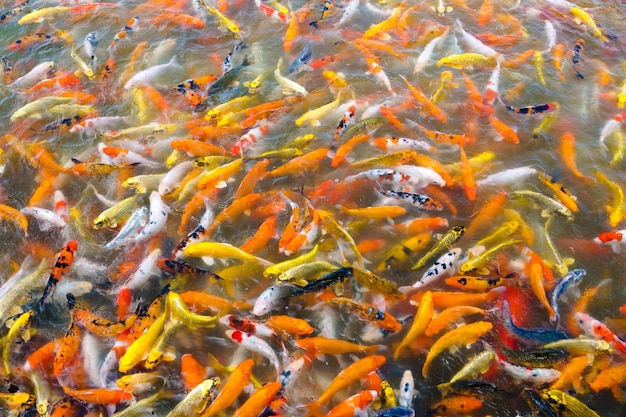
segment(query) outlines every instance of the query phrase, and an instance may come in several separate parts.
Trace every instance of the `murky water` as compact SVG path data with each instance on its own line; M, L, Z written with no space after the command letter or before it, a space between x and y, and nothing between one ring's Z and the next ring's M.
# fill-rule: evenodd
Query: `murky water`
M521 353L542 344L517 337L504 328L503 300L511 305L512 320L520 327L568 331L572 339L584 332L570 320L579 308L610 327L614 353L594 355L580 377L559 387L605 417L625 414L620 395L625 378L614 382L615 390L591 388L599 371L623 365L626 322L619 308L626 304L621 277L624 264L619 241L597 243L600 234L624 228L624 107L626 100L625 10L621 2L503 2L453 1L261 3L239 0L217 2L230 24L191 2L108 3L97 6L76 3L32 2L22 5L3 2L0 40L5 78L0 85L2 236L0 246L2 282L32 273L44 258L46 263L21 289L12 281L2 287L5 363L1 393L21 392L36 395L58 413L67 390L105 389L97 400L88 397L73 415L111 415L133 403L107 398L122 375L149 371L167 380L156 402L134 415L167 415L188 391L181 376L181 357L189 353L204 367L199 380L216 375L226 384L230 375L207 357L209 352L225 365L236 365L249 357L256 361L252 373L262 385L279 380L273 364L262 354L239 348L221 321L213 327L190 325L188 321L168 334L158 365L146 365L143 355L125 371L119 371L125 347L119 332L95 335L80 322L73 361L61 364L59 346L67 343L71 318L65 294L74 293L81 307L109 320L122 320L140 306L147 306L167 283L191 305L192 290L223 297L229 306L196 312L204 316L230 313L262 321L279 314L306 319L315 329L311 336L325 336L361 345L378 344L386 362L377 373L399 393L404 370L412 371L416 390L409 405L420 415L455 413L435 405L444 397L436 385L446 382L488 343L499 352L501 342ZM413 324L419 297L425 292L462 291L443 281L480 252L474 246L507 222L517 221L517 231L491 240L486 249L513 238L514 242L482 264L492 278L505 277L492 300L475 303L489 312L455 320L436 336L419 336L394 356ZM336 376L365 353L315 355L298 347L298 336L261 337L277 357L280 372L304 356L313 360L282 390L287 402L282 415L303 415ZM173 274L142 262L149 258L170 258L175 247L202 222L209 232L200 239L240 247L253 236L262 242L252 258L236 253L176 257L224 279L218 281L203 274ZM479 379L493 383L514 396L464 392L483 401L482 407L459 414L508 416L532 414L518 394L526 387L545 393L552 383L517 382L496 362ZM271 312L256 316L251 308L274 282L264 277L267 266L306 254L314 246L319 249L314 259L332 263L324 271L304 273L300 285L285 285ZM470 228L454 245L464 255L422 288L412 288L445 250L416 271L411 269L453 225ZM343 266L374 272L386 285L384 290L351 277L341 287L289 297L289 293ZM478 320L493 323L494 329L436 355L425 378L423 368L428 352L446 332ZM142 190L122 186L129 177L169 173L200 156L220 154L228 155L203 170L190 165L167 191L157 180ZM105 249L135 208L151 207L151 221L168 211L166 222L152 235L149 226L136 229L123 247ZM548 308L536 295L545 293L550 301L553 287L569 270L585 269L584 280L559 298L561 324L551 324ZM366 318L332 297L338 295L386 312L401 321L400 331L382 331L373 317ZM51 296L40 302L58 253L74 239L78 248ZM427 166L438 184L411 186L407 174L390 182L385 175L397 165ZM387 118L378 128L334 137L343 115L354 104L356 116L348 125L379 115ZM427 148L404 151L403 160L362 161L398 151L380 144L384 136L422 140ZM93 222L107 207L135 194L139 197L113 227L93 228ZM128 165L113 147L128 149L146 159L122 169L96 166L106 172L79 175L80 162ZM542 184L537 173L546 173L572 193L575 212L560 217L553 208L569 197ZM327 412L345 398L380 384L357 378L320 407ZM34 112L15 113L37 99L68 94L72 109L62 110L49 103ZM401 191L429 196L441 210L423 210L391 196ZM204 191L192 180L241 157L241 166L209 182ZM213 150L175 151L177 138L211 142ZM401 224L438 215L448 224L411 231ZM529 249L540 258L542 290L529 280ZM106 127L76 131L85 120L104 116L121 118ZM55 339L58 345L30 370L26 365L34 352ZM15 211L31 207L51 210L44 219L27 215L27 228ZM207 98L207 89L229 69L240 73ZM12 324L18 314L34 311L27 336ZM245 95L212 121L203 119L208 109ZM523 166L533 172L500 182L492 175ZM118 319L116 298L130 285L131 303ZM54 71L19 80L46 60L54 62ZM237 191L247 174L265 164L248 190ZM498 195L503 198L479 225L471 224ZM421 233L432 242L414 250L406 240ZM251 396L249 389L225 409L230 416ZM257 232L261 224L277 222L266 243ZM307 47L311 52L297 72L288 69ZM71 82L44 87L39 81L61 75ZM162 133L122 130L159 123ZM488 90L497 64L500 70L496 98ZM158 383L144 392L135 386L136 401L157 393ZM300 123L299 117L318 107L315 123ZM285 99L273 112L261 112L257 106ZM262 125L268 127L247 144L240 139ZM350 210L391 205L382 216L372 209L364 214ZM171 313L174 294L153 317ZM32 374L39 375L49 394L37 392ZM486 62L469 65L467 53L480 53ZM92 60L84 44L90 32L95 38ZM441 59L456 55L461 69L442 64ZM286 236L295 230L302 235L285 250ZM583 308L576 303L595 287L597 291ZM25 416L45 411L40 407L21 407ZM552 366L567 374L571 358ZM298 84L288 92L281 75ZM206 222L203 195L214 219ZM19 20L40 9L41 19ZM29 42L36 33L45 34L28 47L16 46ZM381 405L372 404L366 413L377 415ZM249 144L241 156L230 148ZM3 412L20 407L2 403ZM429 59L425 53L439 39ZM55 204L62 194L68 205ZM576 153L567 156L568 142ZM192 407L199 416L204 405ZM435 303L436 315L445 308Z

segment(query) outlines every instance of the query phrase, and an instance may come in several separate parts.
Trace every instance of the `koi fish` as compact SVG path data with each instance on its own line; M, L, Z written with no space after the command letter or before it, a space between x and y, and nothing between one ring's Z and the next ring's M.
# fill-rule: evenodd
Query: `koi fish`
M316 416L321 415L320 408L334 397L337 392L351 385L368 374L376 370L385 364L386 360L384 356L376 355L371 355L357 361L344 369L333 379L322 394L313 402L307 405L309 409L309 415Z
M57 284L69 271L74 261L74 255L78 248L78 240L72 240L66 244L57 257L54 266L47 283L42 296L40 300L40 304L43 305L52 294Z
M626 343L603 323L587 314L580 312L576 312L574 315L575 320L580 328L587 337L591 337L609 342L619 351L623 354L626 354Z
M434 315L434 311L432 297L432 293L428 290L422 298L419 304L417 311L410 328L405 336L394 352L394 359L397 360L404 349L410 346L413 341L424 332Z
M247 350L258 353L268 359L271 365L275 368L277 377L281 376L280 363L275 352L265 341L254 335L250 335L240 330L227 330L226 335Z
M599 38L604 42L608 42L609 40L602 30L598 27L593 18L590 14L580 8L576 7L571 7L569 10L575 18L575 20L578 24L583 23L591 28L594 35Z
M541 395L550 405L558 410L562 410L572 415L595 417L599 417L599 414L597 413L575 397L558 390L551 389L546 391L542 391Z
M443 235L439 241L410 269L415 270L419 269L427 264L442 253L449 250L451 246L457 242L461 238L465 232L465 227L461 226L455 226Z
M171 417L182 417L190 415L194 413L202 412L213 400L213 391L220 385L221 381L219 377L210 377L199 384L184 397L168 414Z
M426 378L428 375L429 368L432 360L445 350L453 346L466 345L473 343L479 338L492 330L493 324L489 322L481 321L473 323L464 324L450 331L439 338L430 348L426 357L422 370L422 375Z
M558 107L558 103L547 103L545 104L536 105L532 106L520 107L511 106L505 103L505 106L508 110L518 114L534 114L539 113L550 112L554 110Z

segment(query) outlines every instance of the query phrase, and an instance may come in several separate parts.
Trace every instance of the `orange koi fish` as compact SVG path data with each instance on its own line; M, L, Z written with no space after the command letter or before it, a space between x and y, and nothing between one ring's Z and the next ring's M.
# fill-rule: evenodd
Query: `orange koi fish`
M299 318L282 315L271 315L264 323L276 331L279 331L294 336L304 336L309 335L316 330L306 321Z
M252 359L247 359L239 364L233 371L218 394L215 397L209 406L202 415L204 417L210 417L224 410L234 403L241 394L244 388L249 382L254 362ZM243 414L247 416L249 414Z
M233 417L245 417L258 415L274 400L278 393L282 388L281 382L277 381L276 382L272 382L265 385L252 394L245 403L232 414Z
M567 131L561 137L560 156L564 166L575 176L588 182L589 181L593 180L592 177L587 176L583 174L578 170L576 162L575 152L576 148L574 135L571 132Z
M436 141L436 142L460 145L465 144L473 144L476 140L472 137L465 134L449 134L437 131L430 130L426 128L420 124L416 123L417 126L424 132L425 136Z
M371 136L368 134L361 134L353 137L337 148L336 152L332 158L331 165L334 168L338 167L338 166L349 162L347 157L357 145L367 142ZM333 148L331 144L331 151L328 155L330 156Z
M265 178L274 178L284 176L303 176L310 172L316 171L321 163L327 158L329 152L329 148L319 148L304 155L297 157L267 173Z
M57 284L69 271L74 261L74 255L78 247L78 240L72 240L66 244L66 246L62 249L57 258L52 271L40 300L40 304L44 304L55 289Z
M515 130L503 122L493 116L489 116L488 119L493 129L498 133L498 138L495 140L504 140L515 144L519 144L519 138Z
M123 402L127 402L133 399L134 397L132 393L123 390L99 388L78 390L74 390L64 386L62 388L66 394L86 403L95 404L118 404Z
M342 340L334 339L330 339L320 336L314 337L302 338L295 341L296 346L301 349L316 356L320 356L328 354L364 353L370 355L381 348L379 345L372 345L368 346L359 344L356 344Z
M478 314L486 315L489 311L478 307L470 306L454 306L446 309L437 314L428 324L424 332L425 336L431 337L439 333L461 318L466 316Z
M276 237L276 230L277 220L276 216L270 216L265 219L256 232L251 238L241 245L240 249L249 253L254 253L266 247L271 238Z
M439 401L432 405L431 411L438 415L446 416L463 415L468 415L482 407L483 403L481 399L464 395L457 395L455 396L448 397Z
M477 190L477 186L475 181L474 176L473 170L469 162L464 149L464 146L460 146L461 158L461 165L460 165L462 177L462 184L464 189L467 196L470 201L474 201L476 198Z
M150 24L157 27L161 25L172 25L181 26L187 29L204 29L205 25L205 21L200 18L183 13L169 11L166 13L162 13L151 19L150 20Z
M478 26L482 26L488 23L492 20L494 12L493 3L492 5L491 0L484 0L478 11L476 15Z
M527 273L532 290L535 295L542 305L548 310L551 321L556 319L556 315L550 303L547 298L546 292L544 288L543 262L539 256L529 251L530 260L527 266Z
M370 305L358 302L348 298L338 297L328 301L328 304L336 305L351 313L356 313L361 316L362 319L384 330L391 332L398 332L402 327L395 317L388 313L382 311Z
M191 354L184 354L181 358L181 374L185 387L186 391L190 391L197 386L206 379L206 375L207 371Z
M247 173L242 179L239 186L235 192L233 198L236 199L243 197L248 194L252 193L257 184L264 178L267 171L267 167L269 166L269 159L264 159L257 162Z
M477 113L481 114L490 115L494 113L493 107L489 105L484 103L483 97L480 91L473 82L472 78L467 75L463 70L461 75L463 75L466 89L471 106Z
M76 300L72 294L68 294L68 305L74 316L74 320L79 323L92 334L103 337L115 337L129 328L134 324L137 319L137 313L133 314L127 318L118 322L111 321L88 310L76 305Z
M427 291L420 300L418 308L412 324L410 328L405 336L394 352L394 359L397 360L402 352L404 348L408 347L415 341L417 337L421 335L427 327L434 315L432 292L431 291Z
M308 416L319 416L324 414L321 411L321 406L328 402L341 390L350 386L370 373L375 371L385 364L386 360L385 356L375 355L371 355L357 361L352 364L340 372L330 383L326 389L318 399L306 406L309 408Z
M9 45L7 49L12 52L17 51L23 51L32 47L47 44L57 43L62 41L62 39L56 36L38 32L36 33L30 34L19 38Z
M468 324L464 324L450 331L442 336L430 347L423 366L422 375L426 378L428 375L428 371L432 360L445 350L451 347L460 345L462 346L472 344L479 338L492 330L493 326L491 322L480 321Z
M421 108L427 115L436 119L442 123L446 122L448 116L441 109L428 98L426 96L419 88L412 85L404 76L400 76L404 81L408 88L411 94L417 101L420 104Z

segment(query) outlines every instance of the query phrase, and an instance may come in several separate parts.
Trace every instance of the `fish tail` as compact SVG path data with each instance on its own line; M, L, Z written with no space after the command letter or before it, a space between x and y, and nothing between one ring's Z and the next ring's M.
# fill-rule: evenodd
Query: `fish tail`
M323 412L321 408L321 404L317 402L313 402L305 406L309 409L305 417L323 417L327 414Z

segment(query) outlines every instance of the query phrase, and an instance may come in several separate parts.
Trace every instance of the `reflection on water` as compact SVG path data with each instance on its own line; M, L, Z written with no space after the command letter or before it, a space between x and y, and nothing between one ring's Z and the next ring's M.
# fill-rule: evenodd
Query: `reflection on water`
M30 3L2 4L0 34L4 80L0 85L2 241L3 367L5 384L0 387L0 407L32 415L66 407L75 415L110 415L129 406L128 415L167 415L177 403L191 404L185 415L201 415L207 401L184 396L203 379L219 375L222 385L211 390L213 398L224 387L237 393L249 379L231 368L252 357L254 387L221 406L228 414L284 383L246 415L321 415L357 392L366 411L331 415L408 415L411 407L419 415L540 415L549 402L564 415L593 415L586 405L603 416L623 415L624 291L620 284L624 194L624 106L626 102L623 7L617 2L366 1L219 1L215 3L153 0L143 3ZM554 364L542 357L520 368L507 367L544 343L524 331L565 332L572 340L581 334L610 343L612 354L575 352ZM283 316L305 319L315 330L267 330L246 320L271 321ZM453 385L444 385L472 359L493 348L498 354ZM404 409L388 414L394 402L372 402L365 389L384 395L380 380L388 381ZM167 380L161 392L156 383L119 383L124 374ZM573 315L578 312L597 320L588 331ZM587 271L581 282L569 283L574 268ZM60 257L73 240L78 245L72 259ZM560 378L539 383L538 379L555 368ZM333 338L329 347L303 348L322 339ZM453 226L465 226L463 235L447 239ZM402 382L414 382L414 395L402 393ZM103 247L117 236L124 243L110 251ZM134 212L141 207L150 207L149 222ZM532 388L532 402L519 397L524 388ZM40 69L49 60L54 69Z

